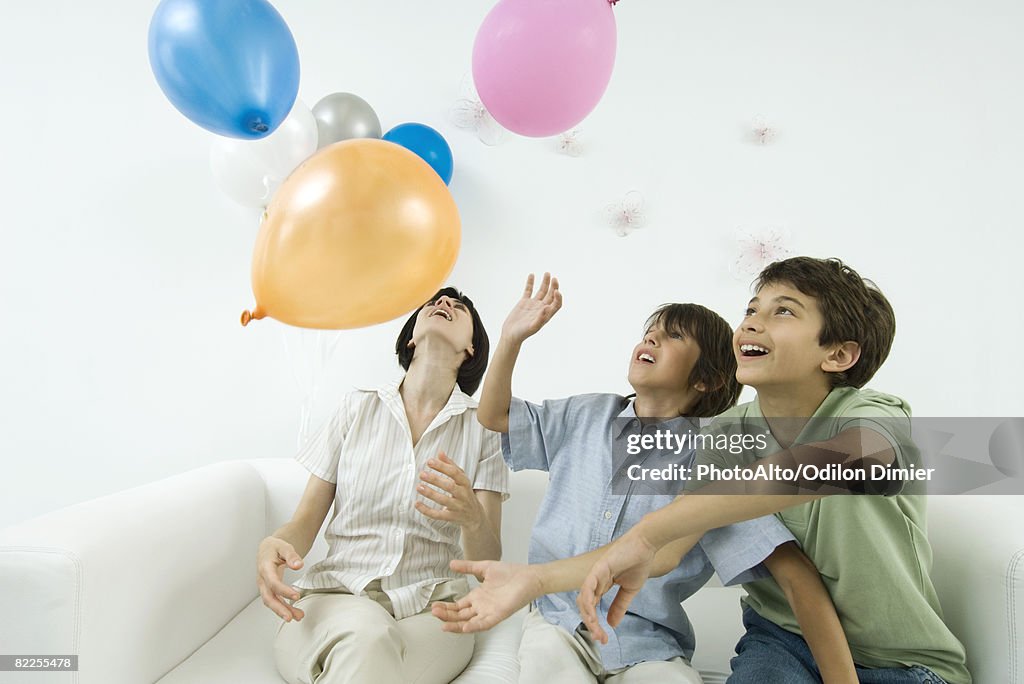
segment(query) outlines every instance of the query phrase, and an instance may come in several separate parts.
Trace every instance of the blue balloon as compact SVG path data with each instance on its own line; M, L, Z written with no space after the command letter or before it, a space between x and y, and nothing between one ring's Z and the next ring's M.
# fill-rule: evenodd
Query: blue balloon
M393 128L383 135L383 139L400 145L410 150L426 161L438 174L447 185L451 181L453 169L453 161L451 149L441 134L431 127L417 123L404 123Z
M148 48L150 63L159 85L172 104L189 119L213 133L233 138L260 139L272 133L286 118L296 99L299 81L299 58L294 38L280 14L266 0L162 0L154 13L149 29Z

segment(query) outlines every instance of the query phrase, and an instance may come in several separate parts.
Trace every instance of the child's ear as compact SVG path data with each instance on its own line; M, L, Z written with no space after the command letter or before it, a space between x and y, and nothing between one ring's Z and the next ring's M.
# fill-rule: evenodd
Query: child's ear
M414 348L415 346L414 340L410 339L407 344L407 348Z
M843 372L854 366L859 359L861 351L859 343L852 341L848 341L834 347L826 356L821 365L821 369L826 372Z
M470 345L467 349L466 351L471 359L474 355L474 350L472 345Z
M693 388L702 393L706 393L720 390L726 383L725 379L719 374L716 374L715 377L710 378L706 381L702 379L692 386Z

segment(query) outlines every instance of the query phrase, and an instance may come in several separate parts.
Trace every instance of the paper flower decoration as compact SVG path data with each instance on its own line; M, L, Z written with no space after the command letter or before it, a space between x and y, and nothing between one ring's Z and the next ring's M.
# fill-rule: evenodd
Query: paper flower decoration
M490 146L496 145L504 141L507 136L507 131L499 125L483 105L473 85L471 74L467 74L463 79L460 88L461 97L454 103L449 112L451 120L457 127L473 131L481 142Z
M750 142L760 145L767 145L775 141L777 134L777 130L772 126L762 117L756 117L752 123L750 134Z
M605 209L609 224L618 236L623 237L629 235L632 231L642 227L647 223L643 211L644 199L640 193L634 190L627 193L621 202L607 205Z
M737 254L729 269L737 279L743 279L752 278L761 272L764 267L773 262L784 259L792 255L792 250L790 246L791 238L789 231L785 228L768 227L752 231L744 229L738 229L736 233L737 249Z
M573 129L559 135L557 139L557 149L559 153L573 157L577 157L582 155L584 151L584 146L580 138L580 133L579 129Z

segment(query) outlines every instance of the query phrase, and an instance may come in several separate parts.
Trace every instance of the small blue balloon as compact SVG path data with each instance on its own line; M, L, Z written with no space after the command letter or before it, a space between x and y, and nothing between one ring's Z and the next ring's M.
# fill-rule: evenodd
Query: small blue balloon
M294 38L280 14L266 0L162 0L154 13L149 29L148 48L150 63L159 85L172 104L189 119L213 133L234 138L259 139L271 134L286 118L296 99L299 81L299 58Z
M426 161L439 175L446 185L450 182L453 171L453 161L451 149L442 135L429 126L417 123L404 123L393 128L383 135L383 139L400 145L410 150Z

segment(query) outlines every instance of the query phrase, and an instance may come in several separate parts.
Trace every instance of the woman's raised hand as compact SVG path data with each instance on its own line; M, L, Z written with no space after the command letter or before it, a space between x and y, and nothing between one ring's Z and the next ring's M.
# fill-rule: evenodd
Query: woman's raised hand
M562 306L562 299L557 278L553 278L549 273L544 273L538 292L533 294L534 275L530 274L527 279L523 296L509 314L502 327L502 336L513 343L521 343L542 328Z
M257 584L264 604L287 622L293 619L300 620L304 617L304 612L287 603L286 599L300 599L299 591L284 583L283 576L285 565L292 569L298 570L304 562L291 544L279 538L268 536L260 543L257 556Z

